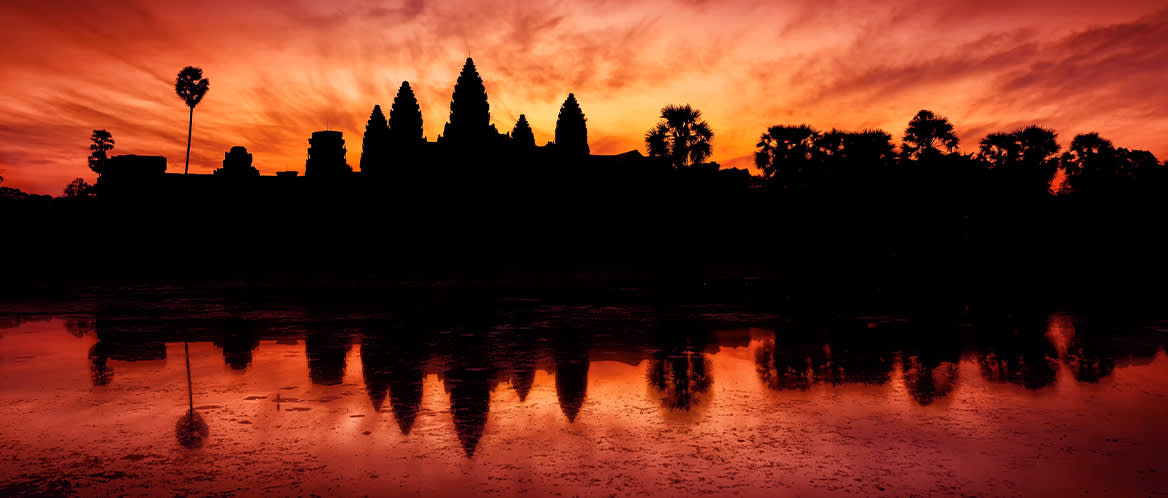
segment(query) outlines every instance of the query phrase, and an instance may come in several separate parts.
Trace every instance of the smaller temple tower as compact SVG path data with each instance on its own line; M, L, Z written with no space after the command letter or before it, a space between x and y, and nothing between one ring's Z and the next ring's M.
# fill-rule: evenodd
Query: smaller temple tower
M253 167L253 157L244 146L234 146L226 153L221 167L213 172L214 176L231 177L258 177L260 174L257 168Z
M352 170L346 161L346 150L342 132L338 131L316 131L309 140L308 157L306 162L305 177L333 177L351 174Z

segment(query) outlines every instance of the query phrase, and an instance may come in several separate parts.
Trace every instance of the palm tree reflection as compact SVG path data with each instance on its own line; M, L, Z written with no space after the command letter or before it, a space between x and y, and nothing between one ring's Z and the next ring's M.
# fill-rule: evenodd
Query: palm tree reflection
M1074 322L1075 332L1069 344L1065 361L1077 382L1096 383L1113 373L1116 366L1115 358L1117 354L1114 338L1108 336L1111 331L1097 325L1092 318L1082 318Z
M1054 384L1056 377L1056 364L1058 352L1047 334L1048 314L1040 313L1006 313L1003 317L990 320L978 318L977 322L978 338L981 343L978 358L978 364L983 377L992 382L1009 383L1020 385L1028 389L1039 389Z
M655 335L657 348L649 362L647 375L648 381L660 399L663 409L689 411L701 406L705 402L713 382L710 362L705 351L707 346L713 344L708 332L697 319L681 317L666 319L656 331Z
M176 424L175 430L177 439L182 446L190 449L201 448L209 434L209 428L201 415L195 412L193 405L193 387L190 363L189 344L184 340L184 348L188 390L188 396L189 408L188 412L180 417Z
M903 359L904 379L906 388L911 397L919 404L923 406L933 404L937 399L947 396L954 388L958 377L957 362L939 358L933 354L912 354Z
M820 383L839 385L853 383L883 385L891 379L893 354L890 338L881 337L880 322L854 317L824 317L790 316L775 332L773 339L765 341L755 352L755 367L761 381L769 388L780 391L787 390L805 391Z

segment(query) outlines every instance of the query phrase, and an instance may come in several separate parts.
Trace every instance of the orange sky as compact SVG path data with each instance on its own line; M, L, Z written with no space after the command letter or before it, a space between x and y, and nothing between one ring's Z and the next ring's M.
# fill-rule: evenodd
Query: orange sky
M758 137L769 125L807 123L820 128L884 128L899 138L908 120L923 107L951 118L968 152L985 133L1036 123L1056 129L1064 146L1076 132L1098 131L1120 145L1168 156L1168 13L1162 0L1129 0L1109 3L1083 0L957 0L944 2L907 0L599 0L568 2L548 0L337 0L211 0L183 3L142 0L5 0L0 7L0 33L5 59L0 65L0 173L9 187L58 195L73 177L95 178L85 165L91 129L108 128L117 142L115 153L159 154L169 157L169 171L182 171L188 111L173 91L173 78L184 65L202 66L212 88L196 111L191 172L210 173L233 144L247 146L262 173L303 168L309 134L326 126L345 132L351 165L359 163L361 134L373 104L388 108L401 80L410 80L422 104L427 138L434 140L446 121L453 84L465 56L473 56L486 82L495 126L508 132L521 112L528 116L539 144L551 140L559 104L574 91L587 115L593 153L616 153L638 148L662 105L688 103L702 109L716 134L713 159L729 166L748 167Z

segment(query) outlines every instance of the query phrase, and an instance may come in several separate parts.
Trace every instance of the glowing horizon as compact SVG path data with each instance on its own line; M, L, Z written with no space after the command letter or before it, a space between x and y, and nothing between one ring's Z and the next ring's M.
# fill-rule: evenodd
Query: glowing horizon
M559 105L574 92L588 118L590 145L596 155L644 149L642 139L664 105L688 103L702 110L715 132L713 160L727 167L751 167L757 137L770 125L806 123L821 129L883 128L898 139L911 116L924 107L949 117L969 153L983 135L1036 123L1056 130L1064 147L1075 134L1096 130L1120 146L1168 155L1168 92L1162 84L1168 72L1168 11L1161 2L1140 0L1107 6L1085 1L979 2L964 0L941 5L903 0L877 7L861 1L594 1L571 4L550 1L396 1L346 0L325 5L301 1L258 0L242 5L222 0L182 6L134 0L111 5L94 1L15 0L0 7L0 38L9 49L0 78L0 172L5 185L56 196L73 177L95 180L86 163L90 131L107 128L118 142L113 154L165 155L169 172L181 171L185 151L187 108L173 93L174 76L186 64L202 67L212 87L195 112L191 173L211 173L231 146L247 146L262 174L303 169L309 135L326 127L344 132L350 165L358 166L364 125L374 104L388 111L401 81L410 81L422 107L426 138L435 140L447 120L451 92L464 58L472 55L487 87L493 122L501 133L509 131L520 114L526 114L539 144L551 141Z

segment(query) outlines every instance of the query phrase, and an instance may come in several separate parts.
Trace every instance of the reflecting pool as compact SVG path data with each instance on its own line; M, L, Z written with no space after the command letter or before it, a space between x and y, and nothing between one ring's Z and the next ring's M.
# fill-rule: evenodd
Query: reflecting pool
M3 314L0 326L0 494L90 494L549 495L906 495L910 494L1051 495L1085 494L1142 495L1168 492L1168 390L1167 325L1159 320L1057 311L975 310L943 314L765 313L707 306L555 305L523 300L470 307L384 310L369 304L320 308L290 304L240 308L206 303L170 303L164 309L106 305L100 310ZM188 414L190 401L207 425L207 437L192 448L179 442L175 423Z

